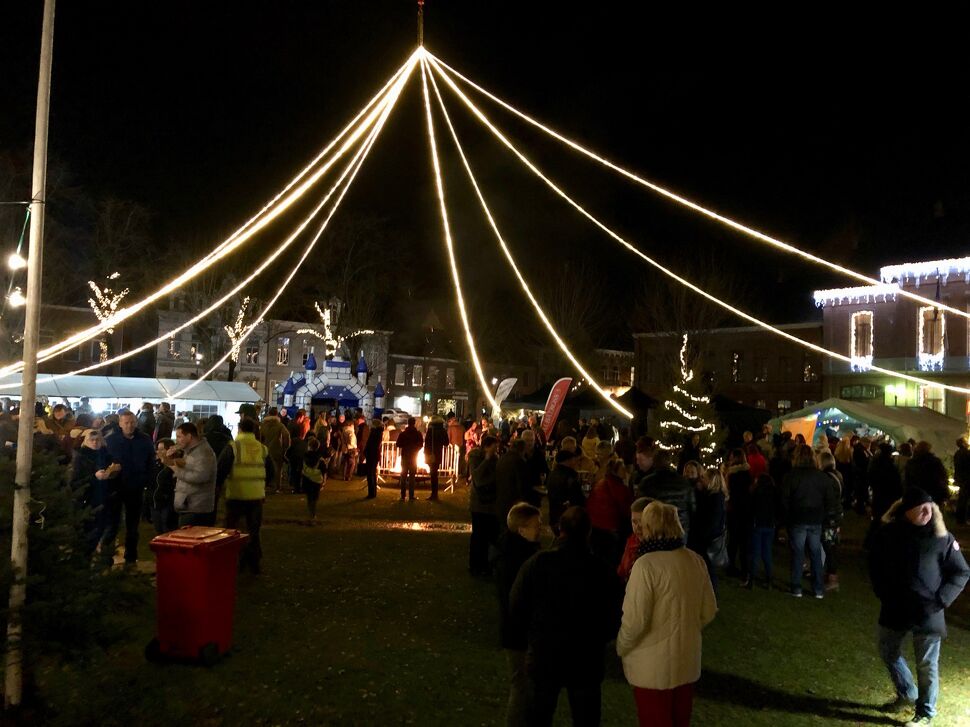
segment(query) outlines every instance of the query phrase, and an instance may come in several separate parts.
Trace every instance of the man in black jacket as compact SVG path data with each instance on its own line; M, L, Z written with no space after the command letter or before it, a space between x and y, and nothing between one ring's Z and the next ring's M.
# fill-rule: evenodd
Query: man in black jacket
M546 485L548 493L550 526L555 534L559 536L559 525L560 517L568 506L583 506L585 502L585 496L575 467L581 455L573 451L562 449L557 453L555 466L546 479Z
M431 495L427 498L432 501L438 501L439 470L443 461L445 448L449 442L448 434L445 428L443 417L436 415L431 418L424 440L424 446L425 460L430 472Z
M603 561L592 555L589 546L591 522L584 508L570 506L560 520L561 533L556 548L536 554L523 565L512 588L510 599L510 617L514 628L526 628L528 636L526 667L533 689L532 714L528 724L537 727L546 727L552 724L560 690L567 689L574 725L599 725L601 710L601 684L604 677L604 647L617 633L620 621L621 586L615 572Z
M417 473L417 459L424 443L423 437L416 427L414 417L410 417L406 428L397 439L396 448L401 451L399 456L400 470L400 501L405 500L406 482L408 487L410 501L415 500L415 484Z
M499 526L500 533L506 529L506 518L513 505L523 499L526 462L526 442L521 439L515 439L510 445L508 449L499 459L496 465L496 507L495 511Z
M516 577L523 564L540 549L541 517L539 509L527 503L518 503L511 508L506 521L508 528L498 540L495 557L492 562L499 602L501 645L506 650L510 671L511 681L506 724L511 726L528 725L531 692L526 668L526 655L528 644L528 632L521 624L513 624L509 616L509 598Z
M879 651L896 689L897 697L886 709L901 709L915 702L916 714L908 725L929 724L935 715L939 683L938 663L942 638L946 636L944 610L954 602L970 579L970 569L953 535L947 532L941 512L929 494L917 488L908 488L901 499L883 517L884 524L875 535L869 557L870 576L874 592L881 602L879 621ZM901 653L901 642L909 632L913 634L919 686L913 684L912 675Z
M957 522L962 525L967 523L968 502L970 504L970 450L966 437L961 437L957 442L957 449L953 456L954 479L959 491L956 513Z
M370 430L364 448L364 469L367 481L367 499L373 499L377 497L377 473L380 459L383 436L383 426L380 419L374 418L371 423Z
M637 489L637 497L648 497L673 506L677 508L678 516L685 533L689 535L691 517L695 508L695 491L692 485L675 471L671 465L671 456L669 452L658 448L653 458L653 471L639 482Z
M824 598L824 573L822 563L821 533L829 513L835 510L835 495L829 476L818 470L814 452L808 444L796 445L793 461L793 468L785 477L782 483L782 505L789 534L791 553L791 596L802 597L802 579L804 557L807 545L811 564L814 596L818 599Z

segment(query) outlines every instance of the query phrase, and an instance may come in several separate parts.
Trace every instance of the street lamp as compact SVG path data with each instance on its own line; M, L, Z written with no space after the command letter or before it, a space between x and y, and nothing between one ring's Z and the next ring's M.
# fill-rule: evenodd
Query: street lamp
M22 256L19 252L14 252L7 258L7 264L10 270L14 271L18 271L26 268L28 264L26 258Z
M16 287L8 296L8 302L10 306L15 308L22 307L26 304L26 299L19 287Z

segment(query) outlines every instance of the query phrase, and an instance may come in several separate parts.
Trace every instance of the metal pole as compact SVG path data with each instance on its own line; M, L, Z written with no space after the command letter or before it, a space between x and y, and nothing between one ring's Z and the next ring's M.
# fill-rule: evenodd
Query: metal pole
M424 0L417 0L418 7L417 24L417 36L418 46L422 48L424 39L423 22L423 12Z
M31 217L28 259L21 401L17 446L15 486L12 519L11 563L14 579L10 592L7 634L8 643L5 661L5 707L17 707L22 701L22 610L25 602L30 491L40 316L43 242L46 192L47 150L55 0L45 0L44 7L35 128L35 139L30 211Z

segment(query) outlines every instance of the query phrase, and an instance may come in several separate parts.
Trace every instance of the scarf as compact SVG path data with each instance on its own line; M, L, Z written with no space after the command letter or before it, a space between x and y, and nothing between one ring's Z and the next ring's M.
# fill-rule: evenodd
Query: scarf
M637 552L638 557L647 553L661 551L672 551L685 546L682 538L651 538L649 539L641 540Z

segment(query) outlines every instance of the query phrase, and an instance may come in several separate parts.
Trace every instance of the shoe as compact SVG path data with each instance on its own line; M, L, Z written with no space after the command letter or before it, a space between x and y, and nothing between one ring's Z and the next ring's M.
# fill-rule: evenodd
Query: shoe
M903 696L898 695L895 699L878 707L878 710L884 713L893 714L901 712L905 710L912 709L916 701Z
M924 726L932 724L932 718L928 716L924 715L916 715L913 719L905 723L905 727L917 727Z
M816 593L815 595L814 593L814 598L820 600L824 598L824 593Z
M797 598L801 598L803 594L802 593L801 591L792 590L790 593L791 596Z

